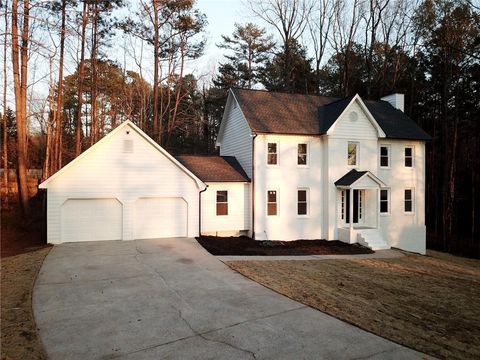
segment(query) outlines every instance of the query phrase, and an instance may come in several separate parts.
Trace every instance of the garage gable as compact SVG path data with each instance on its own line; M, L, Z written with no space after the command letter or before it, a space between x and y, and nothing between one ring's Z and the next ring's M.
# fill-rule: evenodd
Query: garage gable
M207 186L196 176L128 119L56 173L40 184L38 188L45 189L54 187L70 187L73 183L80 187L94 185L100 188L110 187L112 183L123 182L125 187L129 185L137 186L158 186L169 177L170 181L178 182L178 177L187 177L195 184L198 189L203 189Z

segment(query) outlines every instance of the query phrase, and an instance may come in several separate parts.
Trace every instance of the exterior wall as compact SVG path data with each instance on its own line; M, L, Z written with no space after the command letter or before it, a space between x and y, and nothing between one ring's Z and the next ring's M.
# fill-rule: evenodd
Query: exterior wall
M390 189L390 214L379 214L379 226L383 236L390 246L425 254L426 239L425 220L425 203L424 199L425 189L425 146L423 142L377 138L375 134L375 128L371 125L361 109L357 104L352 104L337 122L332 132L328 137L328 168L324 171L328 171L326 209L328 207L326 239L332 240L340 237L338 230L340 226L339 191L333 183L353 168L362 171L368 170L385 183ZM347 147L349 141L359 142L359 161L357 167L348 166L347 159ZM404 192L405 188L414 188L415 209L412 214L404 212ZM381 144L390 144L390 168L380 168L379 157L379 148ZM414 146L414 168L409 168L404 166L404 146ZM349 114L352 110L359 114L357 121L352 126L350 132L346 131L348 123L352 123ZM372 209L367 209L367 216L373 214ZM369 219L368 224L375 223L375 219Z
M47 203L47 237L49 243L61 243L61 206L69 198L77 199L92 198L115 198L123 204L123 240L133 239L135 201L141 197L181 197L187 202L188 210L188 236L198 236L198 194L200 190L193 179L175 164L156 149L131 127L127 126L121 131L102 143L97 144L95 149L82 158L75 164L48 184ZM123 147L126 139L133 140L133 153L125 153Z
M250 183L238 182L209 182L207 190L201 194L201 231L202 235L209 235L232 236L243 234L248 234L250 230ZM228 215L216 216L216 191L228 191Z
M255 240L281 240L318 239L322 238L322 192L320 187L322 172L321 139L317 137L281 135L258 135L255 140ZM297 215L297 189L308 188L308 215L304 216ZM267 216L267 209L266 202L268 190L277 190L278 211L276 216ZM278 165L267 165L267 146L268 142L276 142L278 146ZM308 166L297 165L297 147L298 143L308 143Z
M250 128L241 110L232 94L229 95L231 103L227 111L226 117L224 118L225 126L223 130L222 139L220 146L220 156L235 156L238 161L250 179L252 175L252 140Z
M378 175L390 188L390 214L380 214L380 225L384 238L388 240L390 246L424 254L426 250L425 204L425 143L418 141L408 141L384 139L379 139L379 144L386 144L390 145L391 157L391 167L386 169L378 167ZM414 209L413 213L404 213L404 188L414 188ZM404 166L404 150L405 146L414 146L414 168L409 168Z

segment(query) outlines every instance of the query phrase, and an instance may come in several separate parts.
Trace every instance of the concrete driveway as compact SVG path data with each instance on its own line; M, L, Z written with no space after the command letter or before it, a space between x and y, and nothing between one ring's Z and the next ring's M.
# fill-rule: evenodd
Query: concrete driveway
M41 338L51 359L276 359L410 359L421 358L421 354L364 331L271 291L233 271L203 249L193 238L120 241L62 244L54 247L45 260L35 285L33 297L34 312Z

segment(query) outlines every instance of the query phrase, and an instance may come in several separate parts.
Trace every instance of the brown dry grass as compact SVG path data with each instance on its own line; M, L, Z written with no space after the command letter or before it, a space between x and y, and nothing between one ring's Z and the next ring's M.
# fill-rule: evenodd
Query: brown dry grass
M408 254L400 258L390 259L301 261L246 261L228 262L229 266L250 278L282 294L381 336L431 355L451 359L480 359L480 261L461 258L446 254L430 251L427 256Z
M45 257L51 248L39 242L38 237L38 230L35 224L22 228L17 212L9 213L2 212L1 241L2 254L1 263L1 359L47 359L42 343L37 334L37 330L32 311L32 292L35 279Z

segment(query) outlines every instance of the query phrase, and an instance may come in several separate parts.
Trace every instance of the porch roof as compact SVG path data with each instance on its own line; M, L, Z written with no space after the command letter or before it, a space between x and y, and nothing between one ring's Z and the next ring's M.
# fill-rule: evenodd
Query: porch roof
M356 169L352 169L347 173L335 182L335 186L345 188L349 188L353 186L367 176L369 178L380 187L384 187L387 185L369 171L357 171Z

